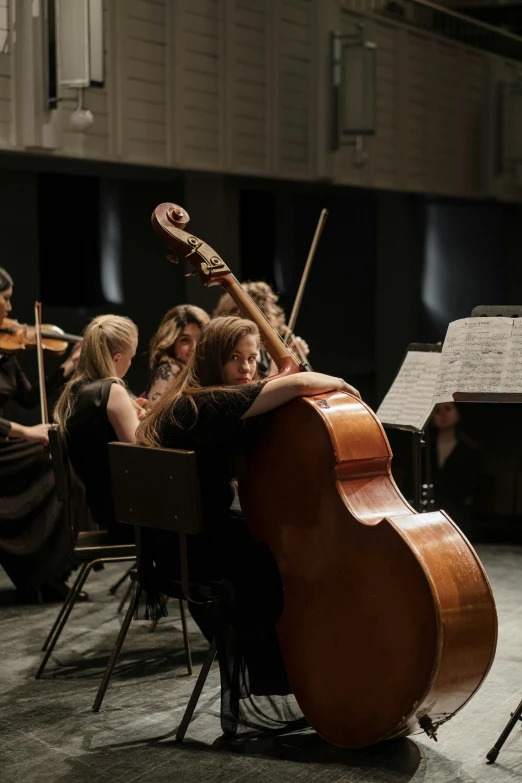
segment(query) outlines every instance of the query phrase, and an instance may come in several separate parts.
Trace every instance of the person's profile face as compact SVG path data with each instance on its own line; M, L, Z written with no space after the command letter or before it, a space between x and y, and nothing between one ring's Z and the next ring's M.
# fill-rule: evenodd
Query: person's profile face
M10 287L1 293L0 291L0 327L4 319L12 310L11 300L14 288Z
M116 353L112 357L118 378L124 378L130 367L137 350L137 337L127 350Z

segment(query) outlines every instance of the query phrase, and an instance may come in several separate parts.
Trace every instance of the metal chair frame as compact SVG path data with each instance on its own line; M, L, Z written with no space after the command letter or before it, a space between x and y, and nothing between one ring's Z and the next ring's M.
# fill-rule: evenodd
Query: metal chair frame
M109 542L107 533L103 531L86 531L76 534L71 506L71 481L70 468L65 444L59 434L57 427L53 426L49 431L49 443L58 499L63 503L70 522L72 540L77 542L73 550L74 558L81 563L77 577L65 600L41 649L45 653L34 679L40 679L83 587L94 566L99 563L132 562L136 561L136 548L134 544L114 545Z
M140 543L141 527L171 530L179 536L180 579L169 582L168 594L179 599L181 605L186 602L211 604L216 607L223 602L223 590L214 590L212 584L190 582L187 546L187 535L199 535L204 532L197 466L194 452L164 449L152 449L120 443L109 444L109 453L114 501L117 519L121 522L135 525L137 548L137 570L131 573L134 589L125 617L92 708L97 713L100 708L136 608L139 592L141 548ZM215 636L212 640L176 734L176 739L182 743L219 647L219 639ZM184 637L188 638L184 605L181 614Z

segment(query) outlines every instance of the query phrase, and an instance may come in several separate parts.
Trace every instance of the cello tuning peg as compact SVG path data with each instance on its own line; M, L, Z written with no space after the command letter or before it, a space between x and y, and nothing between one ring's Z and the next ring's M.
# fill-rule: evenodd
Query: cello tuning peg
M166 259L175 264L177 264L179 263L179 259L177 255L175 253L171 253L166 256Z
M192 271L190 272L185 274L185 277L190 277L195 275L196 273L196 271Z

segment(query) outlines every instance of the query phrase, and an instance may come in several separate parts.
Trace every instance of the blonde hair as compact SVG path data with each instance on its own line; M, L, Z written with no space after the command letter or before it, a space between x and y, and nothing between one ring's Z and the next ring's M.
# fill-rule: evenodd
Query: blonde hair
M278 295L274 292L270 285L262 281L249 281L241 284L243 288L278 332L283 333L285 328L285 315L283 310L278 303L279 299ZM232 316L230 315L240 316L239 309L229 294L224 294L219 300L212 317Z
M84 331L81 351L77 366L72 377L65 386L56 404L54 411L54 419L63 433L67 428L67 422L72 412L74 397L74 387L82 381L104 379L109 378L126 388L124 381L118 377L112 356L130 349L133 343L138 337L138 329L132 320L126 317L114 315L102 315L94 318L87 326Z
M161 433L164 424L168 422L176 424L175 409L177 403L183 398L187 400L197 416L197 408L195 398L199 393L220 391L234 393L230 388L225 386L224 366L231 356L239 341L246 336L253 335L259 347L260 337L258 328L252 321L233 316L213 318L202 330L194 352L184 368L157 403L153 406L151 412L140 424L136 433L136 442L141 445L152 446L162 446Z
M197 325L201 329L209 322L210 316L200 307L185 304L176 306L168 310L164 316L156 332L151 339L149 349L149 364L152 369L161 359L165 355L176 358L173 353L174 347L177 340L181 335L186 325L192 323Z

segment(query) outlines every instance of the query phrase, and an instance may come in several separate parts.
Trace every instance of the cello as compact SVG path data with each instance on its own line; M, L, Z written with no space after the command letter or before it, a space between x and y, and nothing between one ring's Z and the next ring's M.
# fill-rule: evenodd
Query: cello
M435 740L438 727L461 709L480 687L492 664L496 647L497 621L494 599L486 573L470 543L443 510L419 515L402 497L391 475L392 452L382 426L367 404L344 391L293 400L272 412L256 445L247 456L245 473L240 477L239 492L245 519L256 538L269 546L279 568L284 594L284 608L276 629L287 674L299 706L313 729L330 743L344 747L358 748L423 730ZM231 295L244 316L256 322L266 348L278 366L279 376L304 370L298 360L244 291L216 251L186 230L178 215L188 216L177 205L163 203L152 214L152 227L168 246L195 267L204 285L220 285Z

